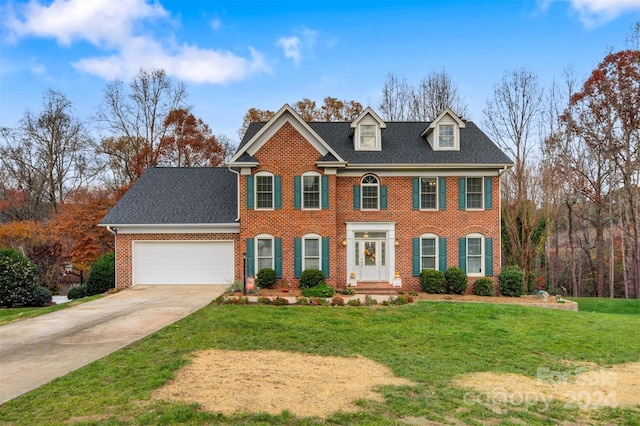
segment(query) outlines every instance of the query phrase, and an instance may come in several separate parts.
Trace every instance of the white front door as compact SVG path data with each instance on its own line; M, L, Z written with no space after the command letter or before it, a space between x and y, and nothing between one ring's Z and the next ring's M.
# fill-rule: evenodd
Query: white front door
M356 263L359 270L359 280L364 281L377 281L386 280L386 241L382 239L375 239L364 238L357 239L355 243L357 256Z

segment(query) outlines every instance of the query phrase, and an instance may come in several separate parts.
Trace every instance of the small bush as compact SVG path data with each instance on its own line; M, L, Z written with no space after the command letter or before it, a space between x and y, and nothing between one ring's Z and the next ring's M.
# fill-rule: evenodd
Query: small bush
M11 249L0 250L0 306L4 306L11 307L17 304L23 305L29 303L37 289L39 285L39 274L37 269L31 261L20 253Z
M33 292L30 299L26 304L33 307L41 307L51 303L52 299L52 295L51 291L44 287L38 286Z
M287 299L282 297L277 297L273 300L273 304L276 306L285 306L289 305L289 303Z
M273 300L271 298L267 297L258 297L257 299L257 303L265 305L271 305L273 304Z
M315 297L310 299L310 304L314 306L322 306L327 305L327 302L325 298L321 298Z
M306 297L300 296L298 298L297 296L296 303L299 305L308 305L309 303L308 299Z
M277 281L277 276L275 270L271 268L264 268L259 270L256 276L256 285L261 288L274 288Z
M459 294L463 294L467 291L468 278L466 274L462 269L456 267L452 267L447 269L445 273L446 284L446 288L448 293Z
M311 297L328 298L333 297L334 293L333 287L329 286L323 282L311 288L306 288L302 290L301 294L306 297Z
M378 303L376 299L370 295L367 294L365 297L364 304L367 306L377 305Z
M420 274L420 283L422 290L427 293L436 294L443 294L445 291L445 286L446 280L445 275L442 271L432 270L422 270Z
M362 304L363 303L359 300L361 299L352 299L347 302L348 307L349 306L361 306Z
M344 299L338 296L334 296L331 302L332 307L333 306L344 306Z
M517 266L510 266L502 269L499 275L499 279L500 295L508 297L519 297L523 295L524 291L524 271Z
M110 289L115 287L115 256L113 253L109 253L102 256L90 265L90 271L86 281L86 295L88 296L105 293Z
M317 286L321 283L325 283L325 275L321 270L317 269L308 269L303 271L299 280L298 284L299 288L304 289L312 288Z
M480 296L494 296L494 288L493 281L489 278L480 278L475 281L473 285L473 294Z
M79 285L81 286L77 286L71 287L68 293L67 297L71 300L83 298L87 296L86 291L86 287L83 285Z

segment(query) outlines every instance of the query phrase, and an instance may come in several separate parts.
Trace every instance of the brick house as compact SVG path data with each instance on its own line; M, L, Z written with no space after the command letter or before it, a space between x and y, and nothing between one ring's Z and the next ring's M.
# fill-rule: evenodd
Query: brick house
M273 268L279 277L295 284L304 269L319 268L326 274L328 284L338 287L376 282L411 290L419 289L419 274L422 269L444 270L454 265L464 269L472 282L479 277L493 277L500 269L500 174L514 164L473 122L465 121L447 109L431 122L385 122L369 107L352 122L306 122L287 104L268 123L251 123L234 157L225 168L155 168L147 171L100 223L116 235L116 284L118 288L144 284L229 284L243 279L243 263L249 278L265 267Z

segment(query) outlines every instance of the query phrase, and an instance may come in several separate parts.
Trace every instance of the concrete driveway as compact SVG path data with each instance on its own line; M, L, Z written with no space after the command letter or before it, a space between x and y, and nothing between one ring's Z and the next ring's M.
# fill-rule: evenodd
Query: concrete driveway
M183 285L179 286L137 286L90 302L38 317L17 322L0 327L0 404L39 387L95 360L99 359L179 320L205 306L226 290L226 286Z

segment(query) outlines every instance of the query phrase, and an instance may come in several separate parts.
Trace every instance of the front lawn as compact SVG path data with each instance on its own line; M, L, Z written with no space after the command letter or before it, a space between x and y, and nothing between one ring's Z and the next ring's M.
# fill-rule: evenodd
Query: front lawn
M640 299L613 299L601 298L583 297L579 298L569 297L567 299L577 302L578 304L579 311L587 312L608 313L615 314L636 315L640 316Z
M7 324L13 321L40 316L83 303L103 297L103 295L96 295L80 299L72 300L68 302L45 307L35 307L13 308L0 309L0 326Z
M640 360L640 316L559 311L515 306L474 303L419 302L411 305L386 307L295 307L211 305L141 341L10 402L0 408L0 423L17 425L48 424L176 424L267 425L360 424L365 425L434 424L640 424L640 406L584 410L556 401L547 406L504 403L497 406L468 402L469 388L455 386L451 381L464 373L481 372L515 373L535 379L539 369L570 374L586 362L606 366ZM358 400L358 413L336 413L327 418L297 418L285 410L278 416L249 412L227 415L202 411L197 404L173 403L151 399L150 394L173 377L176 370L188 363L193 352L206 349L237 350L268 350L343 357L364 356L387 366L395 375L415 382L415 386L387 386L382 389L384 401ZM349 398L346 394L337 393L335 398Z

